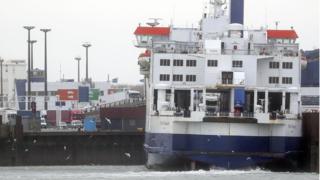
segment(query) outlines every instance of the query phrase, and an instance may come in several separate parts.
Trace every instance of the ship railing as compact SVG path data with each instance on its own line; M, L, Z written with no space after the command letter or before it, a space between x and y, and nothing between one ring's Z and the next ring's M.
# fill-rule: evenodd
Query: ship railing
M144 97L140 98L132 98L118 101L110 103L103 104L99 104L101 105L91 107L91 110L98 110L100 108L108 108L113 107L130 106L140 106L145 105L145 101L146 102Z
M236 49L221 49L221 54L224 55L256 55L256 51L254 50Z
M153 42L153 52L156 53L164 53L183 54L196 54L200 53L202 48L198 42L179 42L173 41L175 42L161 41L155 41L157 42Z
M299 46L296 44L281 44L273 43L271 44L256 44L254 45L255 53L258 55L272 56L281 55L287 57L298 57L299 55Z

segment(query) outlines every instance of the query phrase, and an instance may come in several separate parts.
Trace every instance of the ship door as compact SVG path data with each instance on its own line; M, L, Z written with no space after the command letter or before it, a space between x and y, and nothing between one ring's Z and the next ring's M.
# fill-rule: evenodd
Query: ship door
M185 110L189 109L190 105L190 90L176 90L175 93L175 100L174 98L175 103L175 107L176 107L181 110Z
M233 84L233 72L222 72L222 84Z

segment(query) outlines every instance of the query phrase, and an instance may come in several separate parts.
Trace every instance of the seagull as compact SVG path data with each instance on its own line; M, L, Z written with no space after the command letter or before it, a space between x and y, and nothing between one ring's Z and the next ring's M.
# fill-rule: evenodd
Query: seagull
M129 153L125 153L125 155L129 158L131 158L131 154Z
M35 138L33 141L33 143L34 145L37 141Z
M65 160L69 160L71 156L70 154L69 156L67 156Z
M64 146L64 150L66 151L67 147L68 146Z
M105 120L111 125L111 120L106 117L105 116Z
M25 152L28 152L29 150L30 149L25 149Z
M251 160L251 157L247 157L246 161L247 160Z

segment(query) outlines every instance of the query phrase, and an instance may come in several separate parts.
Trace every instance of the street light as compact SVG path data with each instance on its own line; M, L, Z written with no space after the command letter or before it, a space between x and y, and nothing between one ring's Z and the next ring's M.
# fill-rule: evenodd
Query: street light
M31 68L30 66L31 72L32 74L33 72L34 66L33 51L34 44L38 41L34 40L31 40L30 42L31 48L31 53L30 51L31 57L31 66L30 64Z
M45 110L49 109L48 108L47 99L48 94L47 85L47 32L49 32L52 30L50 29L40 29L40 31L44 32L45 36L45 41L44 56L44 64L45 68L44 66L45 72L44 74L45 78L44 88L45 94L44 92L45 96L44 98L45 102Z
M80 65L81 57L75 57L75 60L78 61L78 82L80 82Z
M0 70L1 78L0 82L1 88L0 92L1 102L0 106L3 107L3 64L4 60L0 58Z
M91 45L90 43L84 43L82 46L86 48L86 77L85 81L88 82L89 82L88 73L88 48L92 46Z
M30 43L31 45L30 40L30 31L36 27L33 26L24 26L22 27L28 31L28 42L27 40L28 46L28 71L27 75L28 83L28 94L27 92L28 98L27 97L28 101L27 99L28 103L28 110L30 110L30 104L31 88L31 83L30 79L31 77L31 73L30 68L31 70L30 59Z

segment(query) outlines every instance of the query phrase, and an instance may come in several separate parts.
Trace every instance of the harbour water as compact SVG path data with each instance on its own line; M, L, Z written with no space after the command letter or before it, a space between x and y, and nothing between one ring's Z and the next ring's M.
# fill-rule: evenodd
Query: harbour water
M36 167L32 166L33 167L0 167L0 179L3 180L95 180L100 179L115 180L119 179L124 180L160 180L164 179L169 180L195 180L199 179L204 180L230 180L234 179L239 180L253 180L257 179L262 180L315 180L319 179L319 174L311 173L301 173L275 172L265 171L260 169L248 170L215 170L205 171L201 170L197 171L184 171L162 172L149 170L142 166L40 166Z

